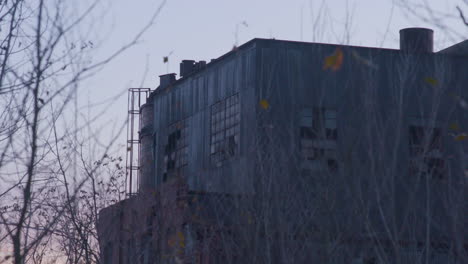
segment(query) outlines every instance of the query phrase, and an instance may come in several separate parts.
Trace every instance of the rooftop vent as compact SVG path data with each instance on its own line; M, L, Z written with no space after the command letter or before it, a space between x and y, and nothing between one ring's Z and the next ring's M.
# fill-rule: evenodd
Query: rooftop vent
M195 64L195 70L198 70L196 71L203 69L206 65L206 61L199 61L199 62Z
M160 77L160 88L163 88L170 85L171 84L176 81L176 74L174 73L169 73L171 74L166 74L158 76Z
M203 69L206 65L206 61L202 61L196 62L193 60L183 60L180 64L180 76L183 77L187 76L192 73L199 70Z
M183 60L180 64L180 76L183 77L187 76L189 74L194 71L195 61L193 60Z
M433 30L425 28L406 28L400 30L400 50L411 53L433 53Z

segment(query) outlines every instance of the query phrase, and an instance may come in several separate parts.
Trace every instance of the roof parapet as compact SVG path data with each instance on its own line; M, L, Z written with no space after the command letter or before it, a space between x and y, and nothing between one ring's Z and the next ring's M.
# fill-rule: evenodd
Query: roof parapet
M160 84L159 88L163 88L170 85L171 84L176 81L176 73L170 73L168 74L161 75L159 76L160 80Z

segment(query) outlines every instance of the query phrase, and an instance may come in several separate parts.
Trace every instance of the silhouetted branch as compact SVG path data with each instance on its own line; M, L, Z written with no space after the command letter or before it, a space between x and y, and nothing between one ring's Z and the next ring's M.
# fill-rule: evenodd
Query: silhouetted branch
M464 14L459 6L456 7L459 13L459 15L465 25L468 26L468 22L465 18Z

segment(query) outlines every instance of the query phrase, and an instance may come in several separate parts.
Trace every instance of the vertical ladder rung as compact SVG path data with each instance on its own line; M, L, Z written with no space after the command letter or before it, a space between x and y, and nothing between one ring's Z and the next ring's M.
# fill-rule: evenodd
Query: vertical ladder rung
M136 173L137 181L138 183L139 165L139 151L141 142L138 137L138 133L140 128L140 120L139 116L141 113L140 108L146 101L148 97L151 90L150 88L130 88L128 94L128 116L129 120L127 124L127 145L126 166L127 172L130 171L129 175L129 179L126 178L126 187L127 195L131 195L135 193L133 189L133 175L132 171ZM138 126L135 126L135 121L137 122ZM138 164L135 167L134 162ZM134 145L137 145L135 150ZM134 118L138 118L136 121ZM127 182L128 179L130 183Z

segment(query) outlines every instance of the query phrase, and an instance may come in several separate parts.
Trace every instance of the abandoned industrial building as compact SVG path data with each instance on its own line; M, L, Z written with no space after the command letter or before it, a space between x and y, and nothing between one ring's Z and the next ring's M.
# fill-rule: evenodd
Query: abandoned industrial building
M468 124L468 88L468 40L434 53L432 29L409 28L400 30L400 50L265 39L254 39L210 62L185 60L180 63L180 79L173 73L160 76L160 85L155 89L131 89L129 93L130 115L127 168L128 198L102 210L99 217L98 230L103 263L345 263L366 264L389 263L467 263L466 194L466 159Z

